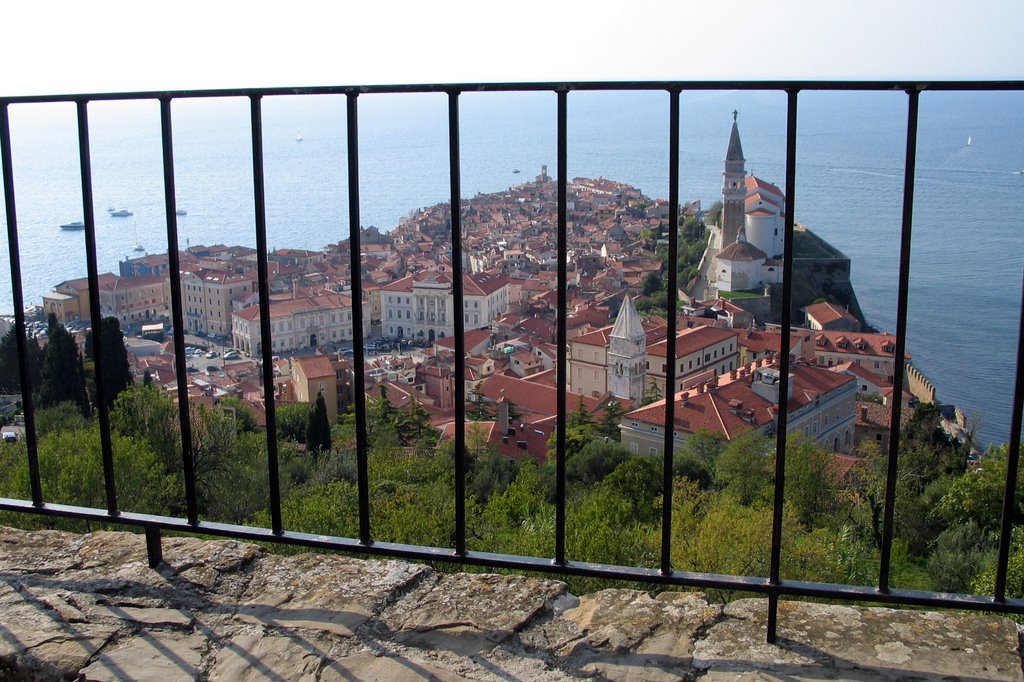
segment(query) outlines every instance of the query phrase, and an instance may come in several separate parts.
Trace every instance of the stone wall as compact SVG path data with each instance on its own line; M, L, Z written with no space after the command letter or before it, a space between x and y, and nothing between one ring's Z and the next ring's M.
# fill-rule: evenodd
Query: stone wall
M766 601L746 598L724 606L710 603L699 593L608 590L579 597L569 594L563 582L510 575L439 573L425 566L390 560L358 560L335 554L279 556L249 543L165 537L163 565L148 569L142 535L112 532L79 535L52 531L28 532L0 527L0 680L386 680L673 680L703 678L711 680L931 679L1022 680L1016 625L1000 617L788 602L780 605L779 645L765 644Z
M935 388L925 375L912 365L908 363L905 366L906 370L905 375L907 379L907 390L922 403L936 403L936 392Z

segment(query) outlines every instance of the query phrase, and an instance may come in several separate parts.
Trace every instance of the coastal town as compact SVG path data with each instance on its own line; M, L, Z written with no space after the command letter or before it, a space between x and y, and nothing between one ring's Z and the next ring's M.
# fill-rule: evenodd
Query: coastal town
M398 411L418 402L441 439L451 438L457 396L461 393L490 446L507 457L545 460L556 419L557 185L544 166L533 181L461 201L463 311L454 311L450 204L417 209L392 230L360 229L363 330L354 331L350 249L347 239L318 251L281 248L268 253L275 404L312 403L322 395L332 424L350 408L355 381L352 344L359 337L366 345L366 396L386 399ZM675 400L674 442L678 450L692 434L706 431L730 440L749 432L774 434L780 408L778 356L782 330L773 318L771 289L781 281L785 196L775 184L747 173L735 115L725 157L721 204L703 212L699 200L680 207L679 217L699 226L703 253L688 282L680 281L680 316L673 348L675 385L667 391L668 339L664 308L669 203L645 196L633 186L603 178L573 178L568 187L567 387L570 408L597 415L613 404L623 445L636 455L662 452L666 398ZM243 401L265 423L257 252L247 246L193 245L179 253L181 299L188 354L188 376L178 378L170 333L171 281L167 253L128 258L98 279L101 316L116 317L124 331L132 374L176 395L178 380L187 380L190 400L214 406L227 396ZM823 297L800 308L800 325L792 328L787 425L847 461L864 439L888 448L891 403L934 402L934 388L908 361L904 395L893 395L896 338L873 330L845 304ZM90 307L88 281L84 278L59 283L42 298L37 333L51 314L73 332L82 348ZM463 315L465 358L455 357L454 315ZM464 385L455 387L455 362L465 362Z

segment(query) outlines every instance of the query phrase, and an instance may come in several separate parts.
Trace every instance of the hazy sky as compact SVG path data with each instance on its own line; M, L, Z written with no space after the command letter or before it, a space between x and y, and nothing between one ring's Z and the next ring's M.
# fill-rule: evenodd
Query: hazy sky
M36 2L9 0L2 9L3 33L0 48L0 95L218 87L478 81L835 78L1024 79L1020 37L1024 21L1024 0L737 0L665 1L459 0L354 2L171 0L113 0Z

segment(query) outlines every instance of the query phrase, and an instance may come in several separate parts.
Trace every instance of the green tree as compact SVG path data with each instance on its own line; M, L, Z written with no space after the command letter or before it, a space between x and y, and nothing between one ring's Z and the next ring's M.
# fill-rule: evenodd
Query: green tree
M113 430L122 435L146 442L159 456L165 472L180 475L183 470L181 455L181 434L179 422L179 410L171 396L153 386L133 385L119 395L111 412L111 425Z
M664 284L659 273L655 272L651 272L644 278L642 293L643 296L651 296L664 290Z
M594 426L592 417L586 408L581 394L578 398L576 408L566 416L566 452L569 457L581 450L594 436ZM548 450L548 458L553 461L557 457L556 446L557 431L553 430L547 442Z
M749 431L729 442L718 456L715 465L715 487L735 497L740 504L747 505L770 500L772 493L774 458L771 453L771 443L767 438L753 431Z
M967 592L981 569L992 557L995 547L991 536L985 533L973 522L945 530L936 539L935 546L928 559L928 572L935 590L941 592Z
M625 409L619 401L615 399L611 399L602 408L601 415L594 430L595 436L617 441L621 441L621 432L619 427L621 419L626 412Z
M44 497L49 501L82 506L102 508L106 507L101 441L98 427L95 423L86 429L53 432L39 439L38 459ZM162 471L158 457L145 442L114 433L111 440L116 486L120 509L144 513L167 514L174 489L173 480ZM8 495L28 498L30 487L27 461L21 457L9 479Z
M675 452L673 462L673 477L684 477L696 482L704 489L710 488L714 478L713 474L716 460L725 443L724 439L718 434L702 429L687 438L681 448Z
M382 384L379 387L379 398L367 400L366 406L367 416L367 430L372 443L380 443L384 445L395 444L399 443L397 431L398 411L390 402L386 385Z
M982 458L979 466L953 479L946 492L931 511L932 517L948 526L957 526L974 523L984 532L996 531L1000 527L1007 466L1007 448L1005 444L990 451ZM1014 525L1024 522L1024 466L1018 474L1013 516Z
M791 504L798 520L808 530L823 524L820 520L836 511L838 502L836 481L829 470L831 454L801 434L791 434L787 440L785 470L785 500Z
M278 440L289 440L305 444L306 434L306 427L310 410L310 405L306 403L275 404L275 412Z
M100 325L100 349L102 353L101 362L103 369L103 384L107 406L112 407L117 396L133 382L123 336L117 317L110 316L102 318ZM92 330L87 333L85 344L86 357L91 361L94 369L96 357ZM95 383L95 375L91 379Z
M466 418L472 421L477 422L482 421L489 421L495 419L495 413L492 405L485 401L484 397L479 392L475 386L470 390L469 401L468 401L470 408Z
M36 401L40 407L52 406L62 402L69 401L79 406L85 416L89 415L81 358L73 337L63 326L55 322L55 316L51 321L49 336L44 352L40 383Z
M20 365L18 361L16 328L12 327L0 340L0 393L11 394L21 393ZM40 384L44 353L34 337L27 337L26 359L31 387L37 389Z
M438 435L430 423L430 416L417 398L411 397L404 409L398 412L396 420L400 442L405 446L435 445Z
M87 419L83 416L80 405L66 400L50 407L38 409L35 414L35 424L37 436L43 436L53 432L82 430L87 427Z
M647 457L635 456L620 464L602 483L618 493L628 506L631 518L642 521L652 520L660 508L662 489L662 469L660 464Z
M603 480L619 466L630 458L630 454L626 448L617 442L605 442L601 440L592 440L582 447L580 451L571 455L568 459L566 465L566 477L568 481L580 483L587 486L593 485Z
M252 432L258 430L258 424L256 416L252 408L238 397L229 396L220 399L220 407L232 411L234 415L239 432Z
M516 461L510 458L491 451L471 460L467 475L468 479L467 483L469 488L481 504L486 504L493 495L502 493L515 479L518 473L519 467Z
M318 393L313 409L308 411L305 433L305 440L307 451L316 453L329 451L331 447L331 430L324 399L322 393Z

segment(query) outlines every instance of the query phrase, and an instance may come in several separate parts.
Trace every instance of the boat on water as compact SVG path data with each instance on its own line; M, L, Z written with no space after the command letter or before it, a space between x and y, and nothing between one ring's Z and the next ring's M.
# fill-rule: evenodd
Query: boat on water
M967 139L966 146L971 146L972 144L972 137L969 135Z
M519 174L521 171L518 169L513 169L513 174Z
M145 251L145 247L138 243L133 247L133 251L138 252L143 252Z
M127 209L119 209L112 207L107 209L111 217L129 217L133 215L131 211Z
M302 142L304 138L303 137L301 132L297 134L296 141L297 142Z
M183 209L176 209L176 215L180 216L184 216L187 215L187 211Z
M82 221L75 221L68 223L59 225L60 230L73 231L83 230L85 226Z

